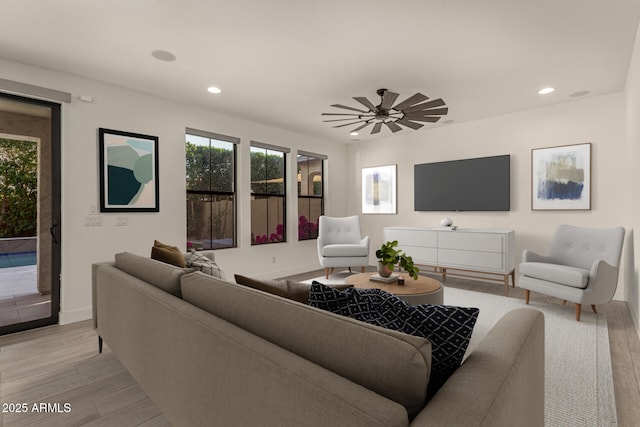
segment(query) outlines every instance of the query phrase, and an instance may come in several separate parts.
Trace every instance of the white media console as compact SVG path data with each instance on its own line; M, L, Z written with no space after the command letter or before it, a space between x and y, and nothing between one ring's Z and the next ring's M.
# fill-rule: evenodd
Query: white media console
M515 286L515 269L514 246L515 231L511 230L477 229L453 229L445 227L424 228L410 227L385 227L383 231L384 242L397 240L399 248L412 258L415 264L433 267L435 272L441 274L444 282L447 275L495 281L504 283L507 296L510 275L512 286Z

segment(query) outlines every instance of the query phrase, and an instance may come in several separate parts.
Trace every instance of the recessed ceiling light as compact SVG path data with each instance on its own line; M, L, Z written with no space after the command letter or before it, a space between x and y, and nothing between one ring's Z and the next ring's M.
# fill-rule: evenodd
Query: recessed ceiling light
M545 87L547 88L540 89L538 92L538 94L543 95L553 93L555 89L551 87Z
M355 132L350 132L350 135L353 136L358 136L359 134L359 132L357 132L353 131Z
M164 50L156 50L151 53L153 57L161 61L170 62L174 61L176 60L176 56L172 53Z
M213 86L212 86L207 89L209 93L217 94L221 93L221 89L217 87Z

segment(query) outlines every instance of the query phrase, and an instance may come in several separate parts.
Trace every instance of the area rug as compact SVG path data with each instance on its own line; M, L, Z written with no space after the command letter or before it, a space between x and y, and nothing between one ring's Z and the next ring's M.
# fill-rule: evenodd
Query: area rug
M543 311L545 319L545 425L551 427L565 426L576 427L581 426L590 427L617 426L617 420L606 316L602 313L595 314L588 308L583 310L580 323L575 321L575 313L572 305L565 306L532 302L528 306ZM444 288L444 304L480 308L480 312L467 353L471 352L499 319L509 311L527 306L523 300L447 287ZM330 275L328 280L323 277L312 279L327 284L343 283L349 272L342 271Z

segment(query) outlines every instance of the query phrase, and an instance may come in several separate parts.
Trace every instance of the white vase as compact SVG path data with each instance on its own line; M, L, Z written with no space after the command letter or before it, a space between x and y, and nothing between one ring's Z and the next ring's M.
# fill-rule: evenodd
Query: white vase
M440 222L441 225L444 226L448 227L452 225L453 223L452 219L448 217L444 217Z

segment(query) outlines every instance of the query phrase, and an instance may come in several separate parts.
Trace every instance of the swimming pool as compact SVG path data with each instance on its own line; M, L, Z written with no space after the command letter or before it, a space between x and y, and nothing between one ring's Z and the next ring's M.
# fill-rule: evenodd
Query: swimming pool
M23 266L34 265L37 263L37 252L19 252L17 253L12 253L0 254L0 268L17 267Z

